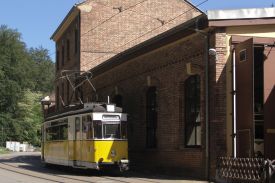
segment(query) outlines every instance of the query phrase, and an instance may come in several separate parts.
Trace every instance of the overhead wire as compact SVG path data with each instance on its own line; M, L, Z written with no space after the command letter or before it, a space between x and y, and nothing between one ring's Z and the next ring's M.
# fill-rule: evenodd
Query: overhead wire
M158 18L143 14L136 11L131 10L130 8L132 8L148 0L144 0L121 11L122 12L117 13L106 20L102 22L85 33L82 34L81 37L84 36L90 32L94 30L105 23L111 19L115 16L126 10L134 12L144 16L147 16L153 19L155 19L161 22L162 25L157 27L156 28L151 30L140 36L126 43L125 44L118 47L111 51L88 51L86 50L80 52L89 53L100 53L113 54L117 54L119 53L115 52L116 49L126 45L131 42L136 40L144 36L145 35L150 33L168 23L183 15L187 13L195 8L196 8L208 1L209 0L205 0L179 15L173 18L166 22ZM109 6L99 2L95 2L103 6L111 8L115 8L110 6ZM103 55L103 56L98 57L91 61L95 61L98 59L102 58L107 55ZM55 51L54 53L50 54L50 56L56 53ZM83 66L90 64L88 63L84 65Z
M156 30L170 22L181 16L198 7L208 1L209 0L205 0L200 3L194 6L188 10L178 15L171 19L166 22L163 21L158 18L150 17L156 19L161 22L161 25L137 37L118 47L117 47L109 52L110 53L115 53L114 51L146 35ZM68 80L70 84L73 89L73 93L79 87L84 84L84 82L88 81L88 82L96 93L96 90L90 80L92 78L92 74L89 70L88 72L91 74L90 76L86 75L84 80L83 80L75 86L74 87L69 77L76 73L73 73L68 75L62 76L56 80L67 78L65 79ZM119 10L119 13L116 14L112 16L100 24L95 27L91 29L87 32L81 35L81 37L96 29L96 28L110 20L114 17L119 14L123 11L129 10L129 9L149 0L144 0L124 10ZM91 63L92 62L97 60L106 56L107 55L103 55L103 56L98 57L89 63L83 65L81 66L85 66ZM73 76L75 77L75 81L78 77L81 78L81 77L83 78L80 74L79 76ZM76 71L79 73L84 72L85 74L85 71ZM62 71L61 74L64 74L62 73L67 71ZM139 12L131 11L137 13ZM87 52L89 51L84 51ZM106 51L105 53L107 53Z
M81 37L85 36L85 35L94 30L105 23L110 20L114 17L122 12L129 10L127 11L133 11L131 10L130 9L146 1L149 1L147 0L142 0L144 1L140 1L140 2L129 7L113 15L99 24L94 27L81 35L79 36ZM114 7L108 6L102 3L98 2L96 2L96 3L101 5L107 7L114 9ZM51 55L56 54L56 52L51 53L49 56L53 56ZM98 53L101 51L94 51L96 52L92 52L93 53ZM102 53L109 53L107 52L103 52L102 50ZM86 51L81 51L84 52L88 52ZM91 53L91 51L89 51L90 53ZM135 12L134 10L133 12ZM114 54L116 54L115 52Z
M148 31L140 36L137 36L139 37L133 39L122 45L107 53L116 54L116 52L113 52L116 50L142 37L154 31L163 26L162 24L161 26L159 26L149 31ZM184 12L174 17L166 22L164 23L166 24L185 14L197 7L198 7L208 1L209 0L205 0L191 8ZM90 62L86 64L85 64L81 66L85 66L91 63L92 62L97 60L106 56L107 55L103 55L103 56L98 57ZM71 74L67 76L62 76L57 79L58 81L58 79L62 79L67 78L73 75L74 73ZM139 3L132 6L131 7L135 6L143 2L147 1L149 0L145 0L141 2L139 2ZM86 52L90 53L89 51L84 51L82 52ZM77 71L79 73L84 71ZM81 75L77 76L80 77L81 77ZM124 12L126 10L125 8ZM103 52L106 53L108 52Z
M155 17L141 13L137 11L135 11L129 8L126 8L125 10L121 9L123 10L119 13L126 11L127 10L128 11L130 11L138 14L143 16L150 17L152 19L154 19L161 22L163 20L159 19L161 18ZM96 2L99 4L106 7L114 9L115 7L110 6L99 2ZM135 5L136 6L144 2L146 1L144 1ZM122 9L122 6L121 7Z
M121 7L115 7L104 4L101 2L94 2L108 8L115 9L119 9L119 12L112 16L106 20L97 25L88 31L82 34L81 36L85 36L90 32L94 30L105 23L110 20L117 15L125 11L130 11L138 14L143 16L150 17L150 18L155 20L161 23L161 25L164 25L165 23L165 21L160 19L161 18L155 17L141 13L138 12L131 9L132 8L138 5L143 3L149 0L146 0L142 1L125 9L122 9L122 5ZM116 52L100 51L82 51L80 52L93 53L100 53L115 54L119 54ZM89 39L91 39L90 37Z
M81 37L85 36L85 35L94 30L105 23L110 20L114 17L121 13L122 12L126 11L134 7L147 1L149 0L142 0L144 1L140 1L140 2L129 7L121 11L120 11L117 13L113 15L99 24L94 27L88 31L82 34ZM98 2L95 3L102 5L106 7L108 7L108 6ZM112 8L114 8L113 6Z
M155 28L148 31L140 36L139 36L136 38L135 38L120 46L115 48L116 49L114 49L109 52L114 52L118 49L138 39L152 32L169 23L179 17L200 6L210 0L205 0L199 3L200 4L195 5L191 8L186 11L185 11L182 13L167 21L162 25L159 26ZM91 61L90 62L83 65L81 66L85 66L92 63L93 62L106 56L107 55L103 55L101 56L100 56ZM87 50L86 53L89 53Z

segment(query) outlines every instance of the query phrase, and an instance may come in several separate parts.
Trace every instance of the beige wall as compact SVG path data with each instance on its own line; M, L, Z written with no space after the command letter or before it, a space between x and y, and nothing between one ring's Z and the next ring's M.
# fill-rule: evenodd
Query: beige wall
M270 37L275 38L275 25L254 25L252 26L237 26L227 27L226 29L227 35L234 35L247 36L264 37Z
M232 142L232 127L233 129L232 120L232 112L233 114L232 105L232 95L231 93L233 88L232 83L232 55L230 50L230 46L231 46L230 40L233 35L244 36L258 37L262 37L275 38L275 25L251 25L249 26L236 26L228 27L226 28L227 40L227 44L226 42L227 48L227 52L226 56L227 60L227 67L226 71L227 79L227 83L226 87L227 93L226 101L227 105L227 115L226 113L227 119L227 126L226 124L227 132L227 136L226 134L227 140L227 154L228 156L232 156L232 149L233 151Z

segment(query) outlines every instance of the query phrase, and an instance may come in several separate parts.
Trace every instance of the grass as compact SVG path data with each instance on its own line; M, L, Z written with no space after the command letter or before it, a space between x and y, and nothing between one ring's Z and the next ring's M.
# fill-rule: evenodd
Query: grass
M10 151L7 149L3 147L0 147L0 154L8 154Z

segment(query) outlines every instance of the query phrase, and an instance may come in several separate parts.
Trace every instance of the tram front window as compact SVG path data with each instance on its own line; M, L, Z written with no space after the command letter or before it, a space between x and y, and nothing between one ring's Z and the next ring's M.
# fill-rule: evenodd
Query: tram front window
M118 121L116 122L95 121L93 121L93 126L94 138L97 139L127 139L127 127L126 122L123 121L123 122Z
M120 124L105 124L104 127L104 138L120 139L121 137L120 128Z

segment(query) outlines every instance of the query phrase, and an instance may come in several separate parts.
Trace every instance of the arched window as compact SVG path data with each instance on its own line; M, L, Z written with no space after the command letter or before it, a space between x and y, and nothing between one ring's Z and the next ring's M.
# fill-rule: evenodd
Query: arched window
M149 87L147 91L146 98L146 147L149 148L156 148L157 146L156 129L157 131L157 113L156 109L157 107L157 103L156 98L157 100L156 91L156 87Z
M185 146L192 147L199 147L201 144L201 117L200 92L201 88L200 87L200 77L199 75L195 75L190 77L185 81L185 92L184 96L185 110Z

